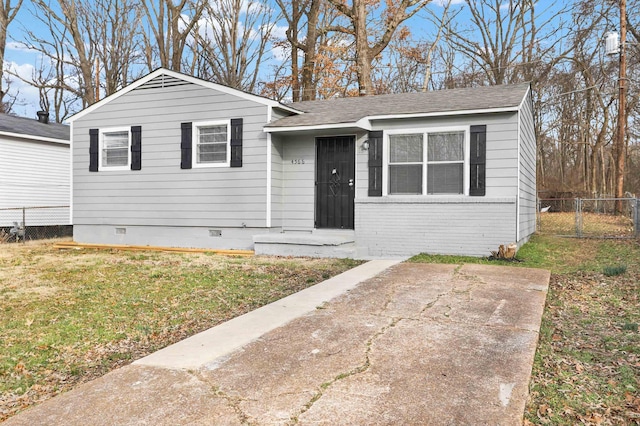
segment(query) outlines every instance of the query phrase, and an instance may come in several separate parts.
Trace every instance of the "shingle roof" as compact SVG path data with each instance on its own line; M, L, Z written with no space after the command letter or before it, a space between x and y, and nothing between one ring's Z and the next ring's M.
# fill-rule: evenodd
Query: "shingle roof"
M35 137L54 139L69 141L70 137L70 131L69 126L61 124L53 123L45 124L40 122L35 118L33 119L13 116L5 114L0 114L0 133L3 132L18 134Z
M406 115L439 113L512 108L517 108L521 103L530 87L529 82L520 84L454 89L426 92L379 95L362 97L341 98L300 102L289 104L292 108L305 112L304 114L288 116L266 125L270 128L279 127L299 127L327 125L346 123L354 123L366 117L396 115Z

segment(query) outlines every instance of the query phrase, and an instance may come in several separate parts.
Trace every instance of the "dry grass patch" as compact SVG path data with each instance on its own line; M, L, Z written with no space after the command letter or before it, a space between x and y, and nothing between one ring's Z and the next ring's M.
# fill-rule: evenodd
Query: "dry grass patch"
M47 244L3 245L0 254L0 335L3 344L0 350L0 421L31 405L48 398L200 331L300 290L356 266L360 262L333 259L237 258L195 253L183 254L170 253L79 250L57 251Z
M634 233L634 229L633 220L626 216L619 216L611 214L603 214L587 212L582 212L582 235L588 237L610 238L633 237ZM550 235L576 236L576 212L548 212L540 214L540 227L539 232L543 234Z

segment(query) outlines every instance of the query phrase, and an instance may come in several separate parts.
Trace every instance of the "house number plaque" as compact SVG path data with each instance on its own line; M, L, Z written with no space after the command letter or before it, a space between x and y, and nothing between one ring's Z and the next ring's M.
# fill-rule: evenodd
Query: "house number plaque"
M300 165L305 164L305 160L302 158L291 159L291 164L298 165Z

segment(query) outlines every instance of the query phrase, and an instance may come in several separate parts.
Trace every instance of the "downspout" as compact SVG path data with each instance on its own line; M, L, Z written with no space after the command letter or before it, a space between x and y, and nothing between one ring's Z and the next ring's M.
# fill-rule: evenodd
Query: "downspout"
M69 224L73 226L73 183L74 171L73 156L74 142L73 144L74 138L74 123L75 122L71 121L70 126L70 137L69 154L70 162L69 160L70 168L70 174L69 197Z
M272 190L271 186L272 180L272 136L270 132L267 132L266 159L266 224L265 222L267 228L271 228L272 216L271 208L272 206ZM272 106L268 105L267 108L267 123L270 123L272 118Z
M519 241L520 229L520 206L521 176L521 161L522 127L522 117L521 110L519 107L517 111L518 117L518 126L517 149L517 183L516 206L516 232L515 239L516 245Z

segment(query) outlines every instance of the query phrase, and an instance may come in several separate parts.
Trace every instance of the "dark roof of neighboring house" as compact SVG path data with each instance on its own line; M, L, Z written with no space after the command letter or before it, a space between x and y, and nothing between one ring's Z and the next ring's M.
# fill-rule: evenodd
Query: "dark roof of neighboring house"
M0 114L0 133L9 133L23 135L31 139L38 138L44 138L70 141L70 128L66 125L55 123L49 123L47 124L39 122L37 118L32 119L28 118L13 116L5 114Z
M304 112L304 114L288 116L267 125L267 127L298 127L328 125L344 123L354 123L364 118L375 117L428 114L499 109L516 109L522 102L530 87L529 82L512 85L488 86L413 93L392 94L358 97L340 98L292 103L288 106Z

